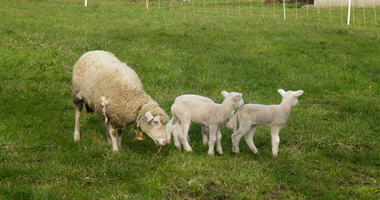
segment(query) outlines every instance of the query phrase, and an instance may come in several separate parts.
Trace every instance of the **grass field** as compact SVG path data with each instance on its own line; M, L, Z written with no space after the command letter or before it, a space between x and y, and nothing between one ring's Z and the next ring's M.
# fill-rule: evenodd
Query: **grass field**
M93 5L86 7L82 5L41 1L16 2L0 0L0 199L367 199L380 199L380 98L380 32L377 26L352 26L291 20L255 19L246 16L185 12L173 9L146 9L140 6ZM121 152L115 154L108 145L100 118L96 115L83 115L81 122L81 141L73 142L75 105L71 102L71 74L74 63L88 50L109 50L138 73L146 90L171 117L170 107L176 97L183 94L192 93L208 96L220 104L223 99L221 90L242 92L245 103L277 104L282 101L277 89L305 91L292 111L286 125L280 132L279 157L272 157L269 128L260 127L253 138L261 156L253 154L242 139L240 146L241 154L234 155L231 150L231 130L222 128L222 144L225 155L210 157L202 143L199 125L193 124L189 132L193 153L177 151L172 143L159 149L149 137L146 141L134 141L134 136L127 127L124 132Z

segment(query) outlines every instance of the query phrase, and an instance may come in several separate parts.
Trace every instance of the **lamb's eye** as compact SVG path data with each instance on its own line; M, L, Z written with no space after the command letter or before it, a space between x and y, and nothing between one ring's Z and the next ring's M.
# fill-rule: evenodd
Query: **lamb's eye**
M228 122L231 120L229 119L225 120Z
M159 121L153 121L154 125L159 125Z

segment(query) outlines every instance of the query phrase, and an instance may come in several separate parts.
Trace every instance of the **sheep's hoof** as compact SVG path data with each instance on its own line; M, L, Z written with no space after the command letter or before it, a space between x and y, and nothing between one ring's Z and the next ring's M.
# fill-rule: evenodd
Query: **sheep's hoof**
M187 152L191 152L192 150L192 148L186 148L185 151Z
M222 156L225 154L222 152L218 152L219 155Z
M232 148L232 152L236 154L240 153L239 152L239 148Z

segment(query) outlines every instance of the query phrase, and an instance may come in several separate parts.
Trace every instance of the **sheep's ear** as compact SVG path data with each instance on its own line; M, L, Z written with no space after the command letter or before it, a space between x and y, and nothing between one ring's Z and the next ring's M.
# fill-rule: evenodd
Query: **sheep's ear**
M278 93L282 96L286 93L283 89L278 89Z
M225 91L222 91L221 93L224 97L228 96L229 93Z
M304 93L304 91L303 90L299 90L295 92L294 91L292 95L295 97L298 97Z
M145 115L146 118L148 122L152 120L153 118L153 116L151 112L149 110Z
M233 96L233 98L234 100L238 100L242 98L242 95L243 94L239 93Z

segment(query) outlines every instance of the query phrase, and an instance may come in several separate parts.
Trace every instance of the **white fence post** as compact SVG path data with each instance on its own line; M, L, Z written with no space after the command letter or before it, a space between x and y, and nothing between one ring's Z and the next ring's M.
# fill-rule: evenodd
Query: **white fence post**
M351 0L348 0L348 14L347 25L349 25L350 21L350 12L351 4Z
M87 7L87 0L85 0L85 7Z

